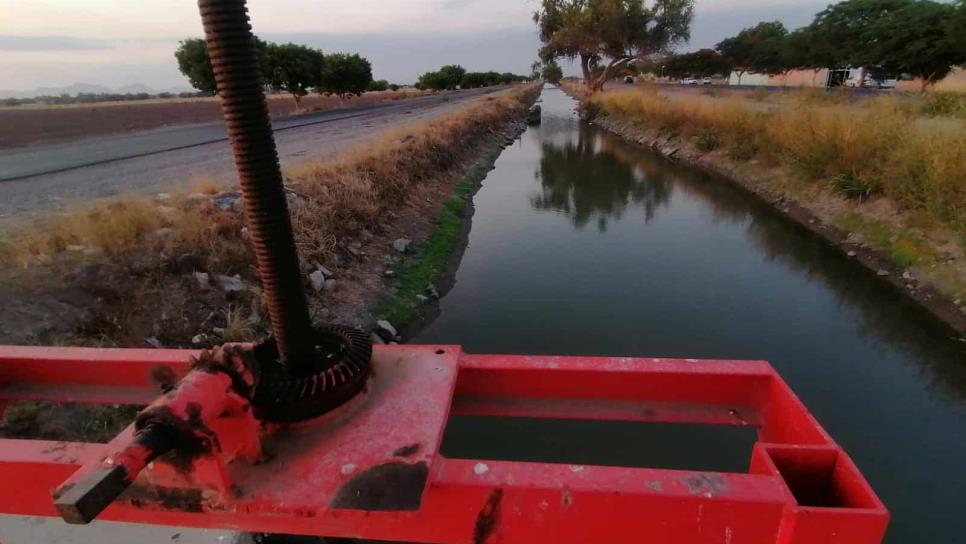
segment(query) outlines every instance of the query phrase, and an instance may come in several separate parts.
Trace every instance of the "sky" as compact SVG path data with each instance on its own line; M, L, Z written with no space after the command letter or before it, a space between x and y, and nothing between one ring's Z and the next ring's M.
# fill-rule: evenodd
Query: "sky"
M534 0L248 0L255 33L266 40L307 44L327 52L342 51L358 52L372 61L375 77L401 83L413 83L419 74L455 62L471 70L528 73L539 45L531 15L540 4ZM30 0L0 0L0 90L24 91L42 87L63 87L79 82L115 87L140 83L159 90L188 88L187 80L179 73L172 54L180 39L202 35L196 0ZM718 41L762 20L780 20L792 29L806 24L831 0L697 0L691 42L684 51L713 46Z

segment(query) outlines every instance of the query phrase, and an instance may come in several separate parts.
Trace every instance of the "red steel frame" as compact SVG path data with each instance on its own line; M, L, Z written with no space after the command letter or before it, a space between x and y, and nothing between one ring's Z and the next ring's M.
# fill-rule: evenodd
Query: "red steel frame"
M890 515L846 453L827 434L768 363L755 361L707 361L662 359L469 355L456 346L375 346L373 382L359 399L313 423L261 428L257 446L270 454L260 464L247 463L245 422L228 414L216 429L223 447L217 458L196 458L188 473L155 461L99 519L155 524L431 543L544 543L613 542L749 544L876 544L883 539ZM723 473L445 458L437 452L448 414L463 415L712 424L756 427L758 434L747 473ZM0 415L7 402L30 400L108 404L148 404L159 395L151 376L164 366L179 379L186 374L195 351L0 347ZM57 517L50 491L119 450L132 437L130 428L109 444L0 439L0 513ZM371 495L381 485L411 487L403 499Z

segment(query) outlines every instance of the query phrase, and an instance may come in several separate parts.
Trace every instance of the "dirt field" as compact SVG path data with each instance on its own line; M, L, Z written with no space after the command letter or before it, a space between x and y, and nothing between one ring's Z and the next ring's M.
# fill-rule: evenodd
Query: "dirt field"
M40 107L20 107L0 108L0 149L65 141L82 138L157 128L167 126L210 122L222 119L218 99L213 98L154 100L140 102L118 102L101 104ZM288 95L273 95L268 98L271 116L284 116L306 111L314 111L374 105L383 102L418 96L421 92L408 90L393 92L374 92L342 101L338 98L313 95L303 98L300 111L296 109L294 100Z

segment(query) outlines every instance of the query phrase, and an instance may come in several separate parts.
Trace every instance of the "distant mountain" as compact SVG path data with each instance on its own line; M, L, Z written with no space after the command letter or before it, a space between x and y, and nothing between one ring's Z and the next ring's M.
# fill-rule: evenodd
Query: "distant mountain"
M41 87L24 91L0 90L0 99L7 98L31 98L39 96L59 96L65 94L72 96L83 93L98 94L102 93L125 94L135 94L140 93L157 94L161 92L177 93L193 91L188 87L178 87L158 90L141 83L136 83L113 88L101 85L82 83L75 83L64 87Z

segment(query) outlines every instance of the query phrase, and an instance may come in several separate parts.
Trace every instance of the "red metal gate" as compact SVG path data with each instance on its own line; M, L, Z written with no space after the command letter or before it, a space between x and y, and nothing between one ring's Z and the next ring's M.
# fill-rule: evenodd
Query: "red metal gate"
M376 346L373 359L373 376L364 394L319 420L293 425L257 425L246 409L228 409L214 417L212 449L187 460L168 455L148 464L128 489L99 518L153 524L417 542L462 543L540 543L615 542L749 544L873 544L883 540L889 514L845 452L832 440L767 362L624 358L465 355L458 346ZM486 416L713 424L754 427L759 434L746 473L721 473L445 458L437 450L449 414ZM109 404L150 404L159 394L152 377L167 374L179 379L188 373L194 351L0 347L0 413L6 402L28 400ZM102 469L132 442L133 426L107 445L33 440L0 440L0 513L58 516L51 490L61 496L91 471Z

